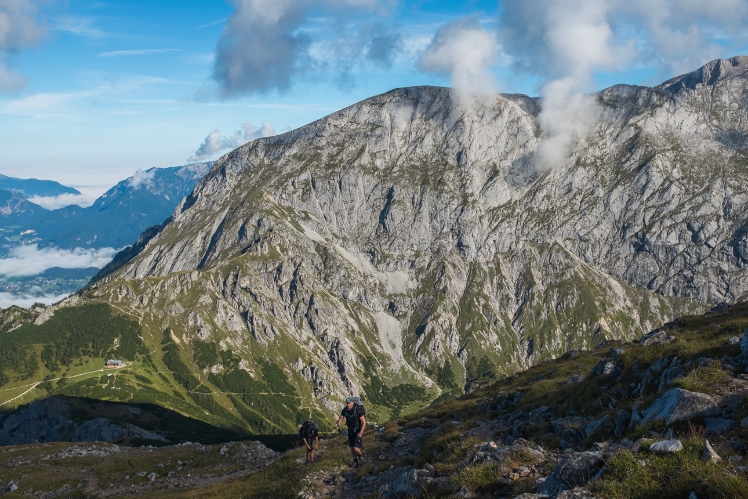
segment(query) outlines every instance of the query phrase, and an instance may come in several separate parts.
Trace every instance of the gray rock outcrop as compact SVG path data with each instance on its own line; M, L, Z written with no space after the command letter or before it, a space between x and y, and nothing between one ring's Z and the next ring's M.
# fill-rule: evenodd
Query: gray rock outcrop
M665 393L659 398L648 408L642 412L642 419L641 424L646 424L652 421L662 420L668 425L680 421L686 421L698 417L709 417L721 414L721 410L712 397L703 393L693 392L679 388L673 388Z
M70 435L75 427L74 423L65 415L70 406L58 397L53 397L33 403L17 412L6 417L0 429L0 446L59 441Z
M538 493L552 496L563 490L568 490L586 484L602 469L605 464L604 457L602 453L595 451L586 451L575 456L564 460L554 467L552 474L548 476L538 488Z

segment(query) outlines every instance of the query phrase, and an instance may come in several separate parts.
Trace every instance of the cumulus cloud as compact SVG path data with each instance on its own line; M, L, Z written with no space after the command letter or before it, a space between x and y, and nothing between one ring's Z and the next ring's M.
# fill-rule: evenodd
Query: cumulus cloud
M234 149L246 143L259 138L272 136L277 133L269 122L264 121L262 126L259 128L249 123L242 124L240 129L230 136L223 136L220 130L215 130L209 133L204 141L187 161L203 161L208 159L220 152L226 150Z
M219 86L219 92L222 98L236 97L244 94L263 93L289 90L293 78L319 70L320 62L310 54L310 47L314 41L307 30L301 28L313 8L316 15L328 13L339 14L346 10L383 12L394 0L234 0L235 11L228 19L218 42L212 76ZM388 60L387 50L381 53L376 45L366 56L373 60ZM379 41L390 43L390 38Z
M36 303L43 303L49 305L60 301L68 296L67 294L55 295L42 295L38 296L24 295L17 295L0 291L0 308L7 308L14 305L24 308L29 308Z
M85 208L91 206L99 195L92 193L84 193L76 194L66 193L55 196L46 197L40 196L33 196L29 197L29 201L49 210L54 210L62 208L66 206L75 205Z
M748 2L744 0L712 0L708 1L688 0L634 0L629 3L621 2L618 6L621 12L644 26L642 49L643 55L657 62L659 66L673 73L680 73L691 70L708 61L718 57L746 40L745 26L748 21Z
M7 61L10 56L32 46L45 36L46 31L40 23L38 13L37 2L30 0L5 0L0 3L0 92L14 92L24 87L27 80L8 67Z
M379 21L346 23L335 16L315 20L306 27L305 32L309 38L314 40L307 49L306 56L308 64L305 70L317 73L306 77L319 79L327 73L331 74L333 83L344 89L355 86L358 82L358 74L391 68L398 57L404 53L405 42L399 25Z
M113 248L91 249L77 248L73 250L69 250L54 248L40 248L36 245L24 245L11 249L9 257L0 259L0 275L7 277L32 276L40 274L49 269L55 267L70 269L87 268L91 267L102 268L113 258L117 251Z
M152 168L147 170L138 169L133 175L133 176L127 179L128 185L134 189L139 189L142 187L151 185L156 172L156 168Z
M748 2L744 0L717 0L710 2L695 0L525 0L521 2L502 2L499 30L503 50L512 58L517 69L548 79L541 89L542 109L540 121L547 138L540 151L541 166L549 167L568 156L580 139L594 127L600 112L594 99L583 94L590 89L596 71L623 71L632 65L656 65L662 72L681 71L695 68L724 51L714 40L719 33L731 33L734 38L743 36L745 23L748 18Z
M376 23L372 25L364 27L361 32L362 44L364 48L363 52L367 60L380 67L389 68L393 65L395 57L403 50L404 41L401 32L395 27L382 23Z
M423 53L418 63L419 70L428 73L440 74L449 77L452 85L463 103L477 97L483 99L495 95L497 86L491 71L496 62L496 42L492 34L483 28L476 17L469 17L446 24L439 28L430 44Z

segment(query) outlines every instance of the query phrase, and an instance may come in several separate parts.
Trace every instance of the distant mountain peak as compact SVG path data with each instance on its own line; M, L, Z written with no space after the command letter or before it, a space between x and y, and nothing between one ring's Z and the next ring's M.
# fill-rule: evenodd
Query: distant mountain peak
M691 89L696 89L698 85L707 86L712 86L721 81L738 77L748 78L748 56L737 56L725 59L716 59L708 63L694 71L671 79L661 84L658 88L666 90L672 93L676 93L686 88Z

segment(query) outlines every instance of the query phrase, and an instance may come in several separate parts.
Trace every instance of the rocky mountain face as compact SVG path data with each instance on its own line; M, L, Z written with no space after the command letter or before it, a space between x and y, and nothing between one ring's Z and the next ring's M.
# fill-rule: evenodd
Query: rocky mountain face
M211 168L212 162L169 168L153 168L140 172L120 182L97 199L92 206L85 208L70 206L48 212L44 218L34 221L34 228L43 241L41 244L70 249L80 247L100 248L107 247L121 248L128 245L133 245L143 231L151 226L161 224L172 212L181 199L191 192L197 182Z
M10 225L23 224L37 220L47 212L44 208L28 201L20 191L0 190L0 219L4 225Z
M10 177L0 174L0 190L17 191L25 197L40 196L44 197L49 196L57 196L63 194L81 194L78 190L61 184L55 181L48 180L28 179L22 179Z
M359 393L384 417L444 393L474 389L496 375L509 374L570 350L591 348L605 339L633 339L688 310L703 309L706 304L748 297L748 227L746 220L748 161L748 57L721 60L654 88L618 85L594 95L604 112L595 129L577 143L572 153L549 169L541 169L537 151L544 138L538 124L539 101L520 95L501 95L491 102L460 106L449 89L430 87L398 89L362 102L292 132L251 142L222 157L135 258L88 289L84 299L104 300L135 316L159 338L164 330L177 339L183 360L200 376L241 370L260 378L262 362L277 363L302 399L316 408L335 408L344 394ZM200 353L203 345L241 357L241 364L227 366L216 353L209 362Z

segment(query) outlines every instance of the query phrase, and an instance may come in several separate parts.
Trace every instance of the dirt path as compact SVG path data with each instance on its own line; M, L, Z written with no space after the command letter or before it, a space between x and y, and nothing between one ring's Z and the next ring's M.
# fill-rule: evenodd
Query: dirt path
M63 376L29 384L7 389L0 390L1 391L8 391L20 389L29 386L30 388L21 394L8 400L4 402L0 403L0 407L7 404L22 397L30 392L34 389L40 384L47 381L56 381L61 379L65 377L68 379L74 378L91 374L99 372L104 372L104 368L92 371L78 374L70 376Z
M36 386L40 384L42 382L38 382L34 384L30 388L21 394L2 403L0 403L0 407L22 397L36 388Z

